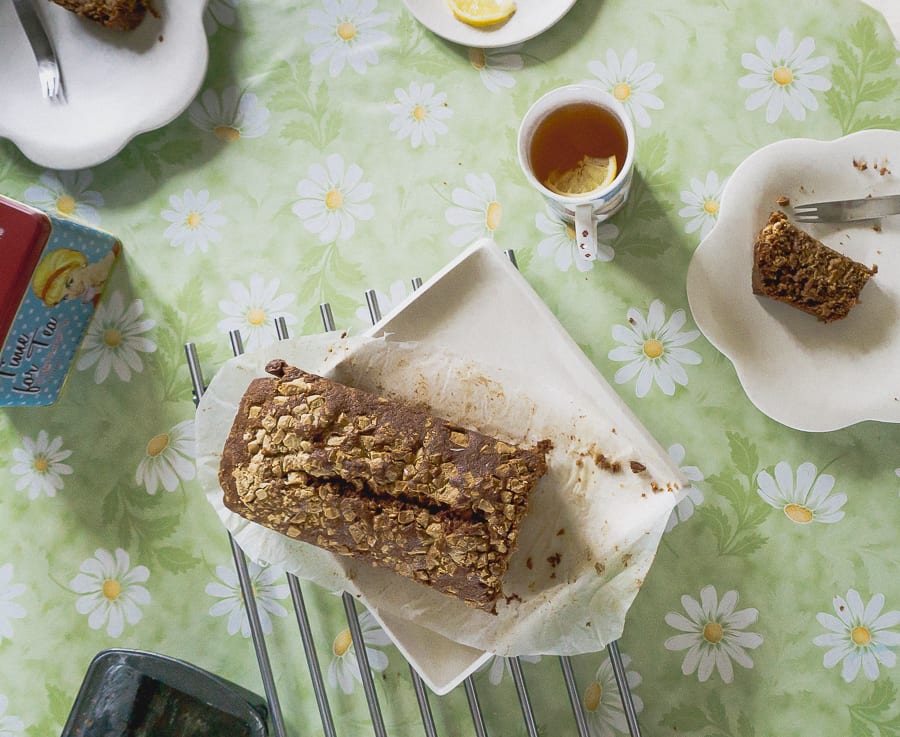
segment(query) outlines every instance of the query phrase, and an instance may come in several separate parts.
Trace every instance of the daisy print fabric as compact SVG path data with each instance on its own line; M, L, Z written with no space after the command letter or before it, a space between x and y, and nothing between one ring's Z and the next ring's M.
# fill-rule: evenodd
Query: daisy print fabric
M693 465L683 465L686 455L685 447L680 444L674 444L668 448L669 455L678 466L683 475L691 482L687 489L686 495L674 508L667 523L666 531L669 531L679 524L686 521L692 517L697 506L703 503L704 495L697 485L704 480L704 475L698 467Z
M218 580L207 584L205 590L208 595L219 600L209 608L209 614L213 617L226 617L226 631L231 637L239 633L244 639L251 636L250 622L237 573L232 566L218 565L215 570ZM289 597L289 588L287 584L278 582L282 577L282 572L274 567L263 567L253 561L248 562L248 571L256 602L260 625L264 634L271 634L273 630L273 617L287 617L287 609L279 602Z
M498 200L496 184L489 173L476 174L471 173L465 176L466 188L458 187L453 189L452 196L454 206L447 209L445 213L446 221L457 229L451 235L449 240L452 245L460 248L465 247L482 237L494 238L495 231L501 226L503 211L502 205Z
M419 148L424 142L430 145L436 145L438 135L447 134L448 128L444 121L451 117L453 112L447 103L447 94L443 92L436 92L434 83L421 84L412 81L407 89L399 88L395 89L394 94L397 101L387 107L393 118L389 127L399 140L409 139L412 148Z
M378 290L374 290L375 294L375 298L379 311L382 316L386 316L398 306L408 295L408 289L406 283L401 280L397 280L390 285L388 294ZM357 319L369 326L374 324L373 317L367 303L358 307L355 312Z
M196 471L195 460L196 456L193 419L176 424L169 432L156 434L147 442L144 457L139 463L135 478L136 483L144 487L148 494L156 494L160 487L169 492L175 491L183 481L190 481L195 477Z
M573 224L567 221L550 206L545 204L545 212L538 212L535 217L535 226L544 236L539 242L537 248L538 255L542 258L552 260L557 269L564 272L568 271L574 266L578 272L586 272L592 270L596 261L603 262L612 261L615 256L615 250L611 244L619 237L619 228L611 223L602 223L597 226L597 245L596 254L590 259L583 257L579 252Z
M699 338L699 331L693 330L681 332L686 320L685 310L676 309L667 321L663 302L654 299L645 317L637 308L631 308L627 311L628 325L615 325L612 330L612 337L621 344L608 353L609 360L628 364L615 372L614 379L617 384L624 384L637 377L635 392L637 397L644 398L655 383L668 396L674 396L676 385L684 386L688 385L688 376L683 365L698 365L702 360L699 354L685 346Z
M704 239L712 230L718 219L721 198L727 181L727 177L720 182L717 172L709 172L703 181L692 177L690 184L690 190L681 191L681 200L685 206L679 212L679 216L688 220L685 226L685 232L689 234L699 231L700 238Z
M88 624L91 629L98 630L104 628L109 636L115 638L122 635L126 624L135 625L143 618L141 607L151 604L150 592L142 584L149 580L150 570L142 564L132 567L130 556L125 550L118 548L113 552L103 549L97 549L93 557L87 559L80 565L80 573L70 581L69 588L79 596L75 605L79 614L88 616Z
M227 222L227 218L219 212L222 206L221 201L211 199L208 190L200 190L196 194L188 188L182 196L172 195L169 199L170 209L163 210L160 216L170 224L163 234L172 247L181 247L188 256L196 249L206 253L210 243L219 243L223 238L219 231Z
M343 693L349 695L355 690L355 684L362 684L362 678L355 650L356 644L348 627L337 633L332 642L332 657L327 670L326 680L332 688L340 688ZM392 643L388 636L368 611L363 611L358 618L367 657L371 671L382 672L389 666L389 657L380 649Z
M846 515L842 508L848 500L846 494L840 493L832 494L836 479L829 474L819 473L816 466L809 462L801 463L797 468L795 475L787 461L781 461L774 467L774 475L766 470L761 471L757 478L757 494L768 504L774 508L782 510L787 518L799 526L815 522L829 524L839 522Z
M73 452L63 447L63 440L61 436L57 436L51 440L47 431L41 430L36 438L22 437L22 446L13 450L12 456L14 462L10 470L15 475L19 477L15 487L17 491L27 491L28 499L35 500L42 496L53 497L64 488L64 477L73 474L73 468L65 462Z
M0 566L0 644L13 638L14 632L12 620L25 619L27 612L25 608L15 600L25 593L27 587L23 584L14 582L14 567L11 562Z
M329 243L336 240L347 241L355 234L357 221L368 221L374 217L374 207L368 202L374 191L373 185L363 179L364 173L360 166L355 163L346 164L342 156L338 154L331 154L326 159L325 164L315 163L308 168L307 177L298 183L296 192L300 199L292 207L293 213L301 219L305 228L312 233L317 234L321 243Z
M734 681L734 662L746 669L753 668L753 662L747 651L758 648L763 642L763 637L757 633L745 630L758 620L758 610L754 608L736 610L738 591L729 590L719 599L716 589L710 585L701 589L699 601L688 595L682 595L681 600L684 614L672 611L665 615L665 622L680 633L667 639L664 648L674 652L686 651L681 668L685 676L696 674L700 682L708 681L715 671L726 685Z
M267 133L269 126L269 110L261 104L255 94L241 91L238 87L232 85L223 89L221 94L211 89L204 90L200 97L189 106L188 113L189 120L199 129L211 133L219 140L226 143L233 143L243 139L259 138Z
M514 88L516 81L514 73L524 68L524 60L517 45L502 49L487 49L469 48L468 53L469 63L479 74L481 81L486 88L493 93L497 93Z
M502 656L495 655L492 659L478 668L479 672L487 671L490 683L494 686L499 686L507 675L512 676L512 671L510 661L512 659ZM534 664L541 661L541 655L522 655L518 657L520 661Z
M652 92L663 82L663 76L655 71L655 64L651 62L638 63L637 50L633 48L628 50L620 60L616 52L611 49L607 50L605 61L591 61L588 65L588 69L597 79L602 87L620 101L632 117L636 125L646 129L652 124L648 110L660 110L664 108L664 102Z
M629 728L612 665L608 657L604 657L594 676L583 692L582 705L591 737L614 737L629 734ZM630 656L622 653L621 660L627 682L631 695L635 713L640 715L644 706L642 699L636 690L644 680L637 671L629 669L632 664Z
M820 611L815 618L827 632L816 636L813 641L817 646L828 648L823 657L823 667L830 669L841 663L841 678L848 683L853 682L861 673L870 681L875 681L880 674L879 666L894 668L897 660L895 650L900 644L900 633L895 629L900 622L900 610L883 611L886 597L878 592L866 604L856 589L849 589L845 597L835 596L833 602L834 614Z
M245 350L252 351L274 342L277 337L275 322L276 318L283 318L288 326L296 323L297 318L285 310L295 302L295 294L279 294L280 280L276 278L266 281L260 274L252 274L247 285L236 280L230 283L228 288L230 299L224 299L219 302L219 309L227 316L218 323L218 328L227 334L234 330L240 333Z
M757 54L749 52L742 55L741 64L749 73L738 80L739 87L752 91L745 101L745 107L750 112L766 106L766 121L771 124L776 123L785 110L796 120L803 121L806 117L806 111L818 111L819 104L815 93L831 89L830 79L816 73L829 64L829 59L824 56L813 57L816 46L812 37L805 37L795 46L793 33L787 29L782 29L774 43L764 36L758 37L756 43Z
M93 173L88 168L83 170L58 172L44 171L39 178L40 184L29 187L24 194L25 201L52 214L79 220L92 225L100 224L100 210L105 204L104 197L100 192L90 189L93 179Z
M0 737L24 737L25 733L25 725L22 719L15 715L8 713L9 703L8 697L4 694L0 693Z
M305 41L314 47L310 57L311 64L318 66L327 63L329 76L336 77L348 66L357 73L364 74L368 67L379 62L378 51L390 42L391 37L379 28L389 21L388 13L378 13L376 0L324 0L319 7L309 12L308 19L310 30L305 36Z

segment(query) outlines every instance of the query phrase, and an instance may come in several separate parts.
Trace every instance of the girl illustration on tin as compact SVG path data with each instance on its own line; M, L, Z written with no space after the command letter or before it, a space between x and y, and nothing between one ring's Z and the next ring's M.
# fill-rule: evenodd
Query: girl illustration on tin
M32 286L37 297L49 307L53 307L64 301L69 301L80 297L82 302L97 301L117 255L118 247L111 250L99 262L89 263L87 257L79 251L66 248L59 248L45 255L34 271Z

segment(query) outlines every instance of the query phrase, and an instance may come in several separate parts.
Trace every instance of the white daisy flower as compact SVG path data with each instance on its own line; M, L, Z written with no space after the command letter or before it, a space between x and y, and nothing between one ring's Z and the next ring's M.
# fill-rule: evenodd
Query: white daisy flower
M590 735L594 737L615 737L619 734L628 734L629 730L627 721L614 672L609 657L605 656L602 660L593 681L589 683L583 694L582 704ZM632 694L633 705L636 713L643 712L643 700L633 691L641 684L643 679L637 671L627 669L631 662L631 657L623 653L621 659L624 668L627 682Z
M782 28L774 45L764 36L757 37L756 45L759 55L751 53L742 54L742 66L751 73L738 79L739 86L744 89L754 90L745 101L746 110L753 111L766 104L766 121L775 124L785 108L797 121L804 121L807 110L818 110L818 102L813 92L830 90L832 84L827 78L812 73L828 65L830 60L824 56L809 58L815 49L815 41L810 37L804 38L795 49L793 32Z
M305 36L305 41L315 46L309 58L313 66L329 61L329 73L331 77L337 77L348 63L355 72L362 74L367 71L367 66L377 64L379 60L378 49L390 44L391 36L376 28L391 20L388 13L376 14L377 2L373 0L322 0L321 9L314 9L307 15L311 29Z
M189 481L195 477L195 460L196 456L194 426L193 420L187 420L175 425L169 432L155 435L147 442L145 454L138 466L135 478L137 484L144 486L148 494L154 495L160 486L169 492L173 492L179 485L182 480Z
M57 172L45 171L38 177L41 184L28 187L24 194L25 201L53 214L77 219L95 225L101 221L98 209L104 206L104 199L101 193L88 189L94 177L90 169L73 171L63 171Z
M578 271L585 272L593 269L595 261L608 262L614 259L615 249L609 244L619 236L619 228L611 223L602 223L597 226L597 254L590 259L585 258L579 253L573 224L565 220L547 204L545 213L536 213L535 224L538 230L547 236L539 242L537 249L538 255L544 258L552 258L557 268L562 271L567 271L574 265Z
M257 138L263 136L269 129L269 110L259 102L255 94L247 92L243 93L234 85L223 88L221 95L210 89L205 90L200 97L191 104L188 110L188 117L193 124L202 130L212 133L222 142L234 142L244 138Z
M237 21L237 15L236 8L238 7L240 0L210 0L204 12L203 21L205 31L208 36L212 36L220 26L230 28L234 27Z
M696 365L702 362L701 356L692 350L682 347L700 337L697 330L680 332L686 321L684 309L678 309L673 312L669 320L665 322L665 307L661 301L653 300L646 318L635 308L629 308L627 313L629 326L615 325L612 331L613 338L624 345L611 349L608 355L609 360L629 363L617 371L614 377L616 384L626 383L637 376L636 396L641 398L647 395L654 382L669 396L674 394L676 384L686 387L689 377L681 364Z
M375 296L381 315L385 316L388 314L407 297L408 291L406 283L401 280L397 280L389 287L389 294L385 294L379 290L375 290ZM355 314L357 318L368 325L372 324L371 316L369 311L368 304L364 304L356 309Z
M846 515L842 509L847 500L846 494L831 494L835 481L834 477L828 474L818 474L816 466L806 461L796 468L796 484L790 465L785 461L780 461L774 468L774 477L767 471L760 472L757 478L757 493L767 503L775 509L781 509L792 522L799 524L808 524L812 522L836 523Z
M703 182L695 178L691 178L690 191L681 191L681 200L686 206L679 211L679 216L688 220L685 226L685 232L690 234L700 230L701 239L705 238L713 228L717 220L723 191L728 177L720 183L717 173L710 171Z
M338 240L346 241L355 234L356 220L370 220L374 215L374 208L367 202L373 194L373 184L362 181L364 171L355 163L346 166L343 158L338 153L327 156L325 166L316 162L308 168L307 177L297 184L297 194L301 199L292 206L292 210L303 222L304 227L310 232L318 234L322 244Z
M227 616L227 633L232 636L240 632L245 639L251 636L250 624L237 573L232 566L216 566L216 575L222 580L208 583L204 591L209 595L221 599L209 608L209 614L214 617ZM289 597L289 588L287 584L276 584L283 573L274 567L262 567L254 561L248 561L248 571L256 602L260 624L264 634L271 634L273 627L271 616L286 617L288 612L278 601Z
M607 49L606 64L600 61L591 61L588 65L588 70L597 77L602 87L622 103L638 125L645 128L650 126L651 122L647 109L660 110L664 107L663 101L649 91L656 89L663 80L662 75L654 72L655 64L651 62L637 63L637 51L633 48L627 51L621 61L612 49Z
M411 82L407 91L399 87L393 91L398 102L388 105L388 110L394 117L388 129L397 133L397 140L409 138L413 148L418 148L424 141L431 145L436 144L436 134L445 134L449 129L443 121L452 116L453 112L447 105L447 94L443 92L435 93L435 86L431 83L420 85L416 82Z
M11 620L25 618L27 613L24 607L12 600L24 594L26 589L25 585L13 583L14 568L12 562L0 566L0 644L6 639L12 639L14 633Z
M172 247L184 247L185 254L191 254L196 247L203 252L207 251L210 242L217 243L223 239L218 229L227 223L227 218L218 212L223 204L218 200L210 200L208 190L202 190L196 193L188 188L180 198L176 194L169 197L170 209L163 210L160 216L170 224L163 234Z
M141 606L150 605L151 599L148 589L138 584L146 582L150 574L148 568L142 565L131 568L130 556L125 550L118 548L112 553L102 548L95 551L94 557L86 559L80 566L80 573L68 584L74 592L80 595L76 603L76 609L80 614L87 615L89 628L97 630L105 626L107 634L112 637L118 637L123 633L125 623L135 625L142 617Z
M260 274L252 274L248 286L233 280L228 287L231 299L219 301L219 308L227 317L218 323L218 328L227 333L233 330L240 331L244 347L248 352L272 343L278 338L274 320L283 317L287 325L296 324L296 317L284 310L295 301L295 295L291 294L278 295L280 281L277 277L266 283Z
M112 369L123 382L130 382L132 371L139 373L143 370L143 363L139 353L150 353L157 350L157 345L143 334L155 327L156 323L153 319L140 319L143 312L143 301L137 298L126 309L123 294L116 290L109 299L100 302L89 326L76 367L80 371L95 365L94 380L97 384L104 382Z
M354 682L362 683L362 679L355 648L349 628L345 628L336 635L332 644L333 657L327 669L327 681L332 688L340 687L343 692L348 695L353 693L355 687ZM388 656L378 648L392 644L388 636L368 611L364 611L359 616L359 622L362 633L365 650L371 671L383 672L389 664Z
M28 488L28 498L33 500L43 495L54 497L58 491L63 490L64 482L62 476L71 475L74 470L67 464L63 463L73 452L62 448L61 435L50 441L47 431L41 430L35 440L26 436L22 436L22 447L14 449L12 455L15 462L10 469L12 473L20 477L16 484L16 490L21 491Z
M503 680L505 674L512 677L512 672L510 663L511 659L503 656L496 655L477 669L480 672L489 671L488 676L490 683L495 686L499 686ZM541 655L523 655L518 656L520 661L531 663L536 663L541 661Z
M894 610L881 614L886 599L882 593L875 594L865 606L857 590L850 589L845 599L839 596L834 596L833 605L836 616L822 612L816 615L818 622L830 632L815 637L813 641L818 646L830 648L824 655L823 664L826 668L832 668L843 660L841 677L849 683L855 680L861 669L869 681L875 681L879 674L879 664L892 669L896 664L896 654L893 649L900 645L900 633L892 629L900 623L900 611Z
M456 188L452 191L452 200L456 206L446 209L445 218L450 225L459 226L449 239L450 243L457 247L464 247L484 236L493 238L496 230L500 227L503 211L497 196L496 184L490 174L484 173L479 175L471 173L464 178L468 189Z
M470 48L468 52L469 61L472 67L478 71L481 81L488 90L494 93L498 93L505 89L510 89L516 85L515 77L510 72L520 71L524 66L524 61L521 55L517 52L521 46L514 46L501 49L484 49Z
M704 501L704 496L702 492L695 484L704 480L704 475L697 466L682 465L686 455L685 448L680 444L672 444L668 450L669 456L679 467L685 477L692 482L687 488L687 494L674 508L667 523L666 531L671 530L681 522L687 521L693 514L696 507Z
M0 693L0 737L23 737L25 734L25 728L24 723L19 717L6 714L9 703L6 695Z
M750 608L735 611L739 593L733 590L726 592L719 603L715 587L708 585L701 590L699 602L686 594L680 599L687 616L671 611L665 617L666 623L683 633L669 638L664 643L667 650L674 651L688 650L682 664L683 675L690 675L697 671L700 683L707 681L715 668L725 684L733 681L733 669L732 660L745 668L753 668L753 661L744 650L758 648L763 642L763 637L757 633L742 631L758 619L758 609Z

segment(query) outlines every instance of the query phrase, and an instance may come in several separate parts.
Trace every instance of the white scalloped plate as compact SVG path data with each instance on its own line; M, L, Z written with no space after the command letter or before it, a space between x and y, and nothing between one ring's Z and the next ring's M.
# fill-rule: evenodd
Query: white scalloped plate
M0 2L0 48L3 54L0 76L3 103L0 107L0 136L12 140L30 161L52 169L75 169L93 166L111 158L137 134L162 127L182 112L196 95L206 71L209 50L201 18L208 0L170 0L158 3L159 19L149 14L135 31L111 31L49 2L37 3L62 67L67 102L60 104L43 99L38 85L36 63L11 2Z
M479 28L464 23L456 18L445 0L403 0L406 7L419 22L438 36L455 43L474 48L499 48L521 43L538 35L554 25L571 9L576 0L517 0L517 10L509 20L493 27Z
M900 250L900 215L883 219L880 232L870 223L803 224L802 228L831 247L867 265L878 264L879 272L862 291L862 300L844 320L827 324L786 305L751 294L751 269L753 240L772 210L782 209L790 216L792 207L779 208L775 200L786 195L794 205L817 201L900 193L900 131L870 130L831 141L793 139L780 141L758 150L740 164L726 185L716 226L695 251L687 276L688 298L695 322L714 346L732 361L748 398L765 414L788 427L808 431L831 431L867 420L900 422ZM864 172L854 166L854 160L870 163Z

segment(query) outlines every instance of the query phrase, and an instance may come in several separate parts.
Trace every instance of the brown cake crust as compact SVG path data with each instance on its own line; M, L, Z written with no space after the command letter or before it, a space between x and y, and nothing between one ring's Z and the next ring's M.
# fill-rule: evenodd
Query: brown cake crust
M143 20L148 10L154 11L151 3L140 0L51 0L57 4L75 13L115 30L134 30Z
M846 317L852 307L860 302L860 292L868 281L877 271L876 265L870 268L830 248L792 224L783 212L775 211L755 239L751 280L753 293L781 301L816 317L823 322L831 322Z
M219 475L226 506L241 516L294 538L392 570L487 611L494 610L532 489L546 470L547 441L527 450L456 425L407 402L391 400L308 373L277 360L266 366L274 378L254 379L242 399L224 449Z

